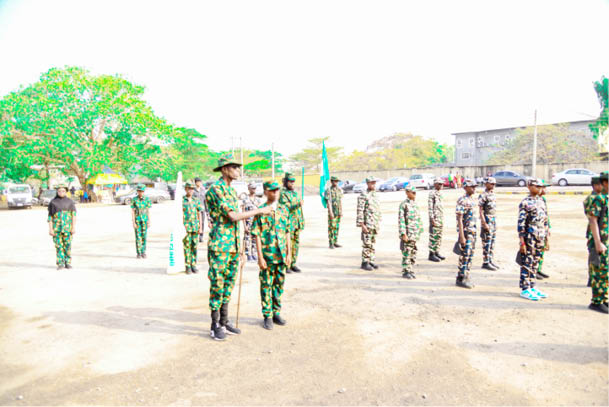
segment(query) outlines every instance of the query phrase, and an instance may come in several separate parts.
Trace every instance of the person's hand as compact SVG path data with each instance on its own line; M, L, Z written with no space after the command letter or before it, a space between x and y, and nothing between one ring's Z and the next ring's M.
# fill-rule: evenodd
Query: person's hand
M49 229L49 235L53 237L55 236L55 233L53 229Z
M286 265L288 269L291 267L291 253L292 252L288 251L286 259Z
M367 234L368 232L369 234L369 231L365 224L364 225L363 223L361 227L363 232Z
M137 229L137 225L135 221L133 221L132 224L134 229Z
M459 238L459 242L461 245L465 245L466 244L466 240L464 236L462 234Z
M546 239L544 247L544 251L548 251L550 250L550 246L549 241L550 240Z
M271 206L266 206L259 209L259 213L265 215L271 214L273 207Z
M435 224L433 220L430 219L430 226L433 227L434 227Z
M526 255L526 246L523 238L521 238L520 241L520 251L522 255Z
M403 236L402 234L402 242L403 240L406 244L409 240L408 237L405 233Z
M334 217L333 213L329 213L329 219L332 219L330 220L334 219Z
M74 225L71 229L70 233L73 235L75 234L75 229Z
M595 244L597 253L602 255L603 254L607 251L607 247L601 242L598 242L600 243L596 245Z
M482 228L487 231L489 231L490 230L489 225L485 222L483 223L482 224Z
M262 270L266 270L267 268L267 264L263 257L259 255L258 258L258 264L260 269Z

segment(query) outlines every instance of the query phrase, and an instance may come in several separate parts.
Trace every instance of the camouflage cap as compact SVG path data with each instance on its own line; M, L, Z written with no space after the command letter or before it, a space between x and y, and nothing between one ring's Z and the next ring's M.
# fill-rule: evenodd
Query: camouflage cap
M340 181L340 180L339 178L335 176L331 176L330 181Z
M289 172L286 172L284 176L284 179L287 181L294 181L296 180L293 174Z
M379 180L374 176L368 176L365 180L366 183L372 182L376 182Z
M194 184L192 182L188 181L184 184L184 188L187 189L194 189Z
M591 185L596 185L601 183L601 181L600 176L594 176L592 177L591 178Z
M406 185L404 188L404 190L408 192L412 192L416 193L417 191L416 187L413 185Z
M216 168L213 169L214 173L219 171L225 166L229 165L233 165L242 166L242 164L237 162L232 156L226 156L222 157L218 160L218 164Z
M251 182L248 184L248 188L251 189L255 189L257 188L257 184L253 182Z
M604 181L609 181L609 172L605 171L601 172L599 177L601 182Z
M268 182L264 182L263 186L264 190L267 190L272 191L277 190L281 187L279 185L276 181L266 181Z
M463 187L476 187L477 185L475 181L471 179L466 179L463 183Z
M495 184L497 183L495 178L493 177L486 177L484 180L485 185L486 183Z
M542 179L538 178L533 178L528 181L528 184L533 186L542 187L544 186L544 183Z
M444 180L442 178L438 177L434 179L434 184L444 184Z
M140 183L140 184L137 185L136 190L139 191L145 191L146 187L145 185Z
M66 184L64 183L60 183L56 185L55 188L57 190L61 188L65 189L67 190L68 188Z

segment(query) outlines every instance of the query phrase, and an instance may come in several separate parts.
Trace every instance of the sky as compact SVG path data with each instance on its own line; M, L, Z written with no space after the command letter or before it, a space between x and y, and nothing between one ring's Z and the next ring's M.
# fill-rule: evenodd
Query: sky
M530 125L536 108L540 123L593 119L601 110L591 83L609 74L607 35L609 0L413 1L370 0L244 1L0 0L0 97L35 81L51 67L81 66L96 74L119 74L146 88L145 97L156 113L178 126L193 127L208 137L207 142L213 149L228 149L241 138L245 148L271 149L290 155L306 147L308 138L330 137L328 145L344 147L345 151L364 148L374 140L399 132L410 132L445 143L454 143L452 132Z

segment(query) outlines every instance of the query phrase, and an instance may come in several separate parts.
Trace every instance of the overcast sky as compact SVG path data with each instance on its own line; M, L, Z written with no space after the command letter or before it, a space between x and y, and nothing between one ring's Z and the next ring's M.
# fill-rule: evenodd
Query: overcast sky
M211 148L230 148L231 136L243 138L245 147L267 149L273 141L277 150L291 155L306 145L307 138L331 136L330 144L362 149L373 140L398 132L412 132L452 144L451 132L531 124L535 107L542 122L589 119L601 110L591 83L609 72L607 36L609 0L552 1L384 1L311 1L126 1L102 1L0 0L0 96L34 81L49 68L76 64L97 73L120 74L146 87L146 97L157 114L178 125L192 127L207 135Z

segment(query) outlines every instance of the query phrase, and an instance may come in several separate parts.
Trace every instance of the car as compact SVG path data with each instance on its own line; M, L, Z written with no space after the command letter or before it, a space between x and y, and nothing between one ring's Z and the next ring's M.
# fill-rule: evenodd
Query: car
M358 184L354 181L350 180L346 180L344 181L339 181L338 185L342 190L345 194L354 192L353 189L356 184Z
M161 203L165 201L171 199L171 195L167 190L154 188L145 188L144 195L150 199L152 203ZM123 195L118 196L115 198L115 202L125 205L130 205L135 197L137 196L137 191L133 190L128 193Z
M386 181L381 184L378 189L383 192L386 191L396 191L404 189L409 182L409 180L405 177L393 177Z
M32 190L30 186L26 184L15 184L9 186L6 191L6 195L7 203L9 209L18 208L31 208L33 203L32 200Z
M582 168L574 168L565 170L552 175L552 184L555 185L565 186L570 185L590 185L592 176L598 176L599 174L589 170Z
M513 171L499 171L492 175L496 180L498 186L518 186L523 187L527 185L527 182L533 177L528 176L524 176L520 174Z
M353 190L352 188L353 193L361 193L366 191L367 189L367 184L365 181L354 185ZM375 188L375 190L379 191L380 186L384 181L379 179L376 183Z
M48 206L50 202L56 195L56 191L54 190L45 190L40 194L39 203L40 205L44 206Z
M415 174L411 175L408 181L408 185L412 185L416 188L420 188L429 189L433 188L435 176L434 174L426 173L421 174Z
M447 175L443 175L440 177L443 181L443 183L444 187L449 188L455 188L456 186L456 185L453 179L453 181L449 181L449 178L448 173Z

